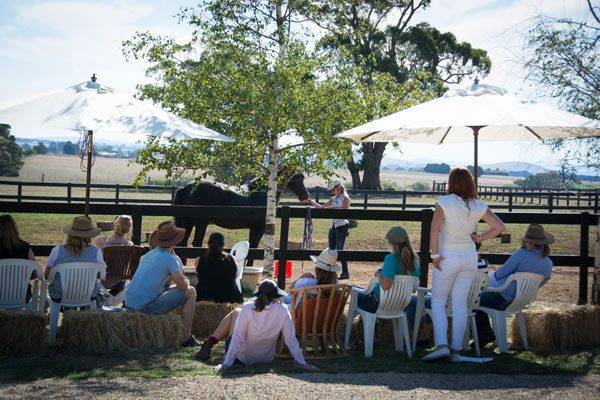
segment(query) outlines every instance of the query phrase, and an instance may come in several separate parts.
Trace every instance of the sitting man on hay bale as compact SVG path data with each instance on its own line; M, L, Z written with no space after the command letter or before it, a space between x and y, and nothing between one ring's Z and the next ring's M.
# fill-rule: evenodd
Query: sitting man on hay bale
M184 235L184 229L176 227L175 223L171 221L166 221L161 223L151 235L149 241L155 248L143 256L129 286L126 290L125 299L125 307L129 310L158 315L167 313L182 306L181 315L184 325L184 331L180 345L185 348L200 344L191 333L192 324L196 300L196 292L182 272L183 267L174 253L174 246L181 241ZM164 284L168 279L175 283L167 291L163 291Z

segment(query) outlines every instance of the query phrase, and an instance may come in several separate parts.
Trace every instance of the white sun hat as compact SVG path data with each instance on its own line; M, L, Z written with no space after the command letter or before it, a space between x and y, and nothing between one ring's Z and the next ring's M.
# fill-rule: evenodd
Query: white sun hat
M320 253L318 257L311 255L310 258L314 262L316 267L323 269L327 271L332 272L338 271L341 269L341 265L337 262L338 254L337 250L327 248Z

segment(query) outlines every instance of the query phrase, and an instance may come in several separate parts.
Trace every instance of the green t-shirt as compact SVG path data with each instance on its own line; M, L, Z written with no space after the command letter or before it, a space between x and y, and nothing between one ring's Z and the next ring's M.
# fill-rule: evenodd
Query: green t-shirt
M391 253L386 256L384 260L383 269L382 267L381 278L386 277L393 280L396 275L404 275L400 260L395 253ZM380 284L376 283L372 291L373 296L379 301L380 295ZM417 259L415 271L414 271L409 274L416 277L420 277L420 265Z

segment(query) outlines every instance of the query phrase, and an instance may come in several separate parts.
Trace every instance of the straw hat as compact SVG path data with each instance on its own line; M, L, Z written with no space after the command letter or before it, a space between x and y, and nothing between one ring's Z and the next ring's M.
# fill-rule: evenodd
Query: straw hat
M524 236L519 240L537 245L548 245L553 243L555 239L553 235L549 233L546 233L542 225L536 224L530 224Z
M286 296L286 292L279 288L274 281L269 279L264 279L261 283L258 288L258 289L253 295L257 297L262 294L266 295L270 299L282 297Z
M337 262L338 254L337 250L327 248L320 253L318 257L311 255L310 258L314 262L316 267L323 269L327 271L332 272L338 271L341 269L341 265Z
M149 242L155 246L166 247L171 247L181 242L185 234L185 229L177 227L173 221L164 221L158 225L157 229L150 235Z
M68 225L63 228L64 233L74 237L87 238L92 238L97 236L101 233L101 229L93 226L91 218L84 216L80 216L73 219L72 225Z

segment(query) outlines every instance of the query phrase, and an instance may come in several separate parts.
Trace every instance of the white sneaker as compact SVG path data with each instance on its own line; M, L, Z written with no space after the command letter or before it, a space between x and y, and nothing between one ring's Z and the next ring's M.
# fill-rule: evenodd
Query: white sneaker
M439 348L431 352L424 356L421 360L424 361L431 361L443 358L446 358L450 356L449 348L445 347L443 348Z

